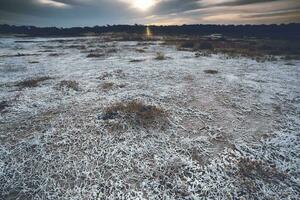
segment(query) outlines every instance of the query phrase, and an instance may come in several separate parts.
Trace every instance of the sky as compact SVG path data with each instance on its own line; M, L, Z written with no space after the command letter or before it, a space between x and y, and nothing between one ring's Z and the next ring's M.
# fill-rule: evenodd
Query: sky
M198 24L275 24L296 22L300 22L300 0L0 0L0 24L47 26L67 27L78 26L89 26L113 24L146 24L165 25Z

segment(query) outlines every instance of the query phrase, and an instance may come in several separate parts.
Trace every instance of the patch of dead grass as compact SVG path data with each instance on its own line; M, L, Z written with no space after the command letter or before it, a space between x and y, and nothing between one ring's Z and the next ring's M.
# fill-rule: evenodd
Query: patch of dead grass
M137 100L127 102L123 103L117 103L110 106L105 109L102 118L103 120L114 119L119 119L120 121L124 120L125 121L127 125L131 125L134 127L142 127L146 128L151 127L156 127L159 125L166 125L167 123L167 117L168 115L163 109L153 105L148 105L141 101Z
M255 179L259 178L264 180L265 181L270 181L275 179L281 181L285 179L286 175L282 173L278 172L278 171L274 166L270 166L263 162L258 160L253 160L249 158L240 158L238 162L238 173L243 179L247 178L251 179Z
M15 86L19 87L20 89L27 88L37 87L41 82L52 79L54 78L48 76L44 76L42 77L37 77L30 79L22 81L16 84Z

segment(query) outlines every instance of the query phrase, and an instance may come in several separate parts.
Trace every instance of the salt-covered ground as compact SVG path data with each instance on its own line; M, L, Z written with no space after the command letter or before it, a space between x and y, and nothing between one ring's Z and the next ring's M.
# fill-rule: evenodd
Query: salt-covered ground
M269 61L260 63L247 58L231 59L224 55L212 55L208 57L195 57L195 52L179 51L174 47L162 45L158 42L107 42L102 38L86 38L49 39L41 38L0 38L0 102L2 107L0 121L0 199L298 199L300 194L300 147L299 134L300 98L299 94L300 78L300 61ZM167 113L168 127L137 127L126 124L126 119L121 125L126 128L116 131L107 128L107 121L101 118L105 108L117 102L126 102L136 100L161 108ZM20 82L40 77L49 77L33 87L20 87ZM76 81L79 85L77 89L59 87L60 81ZM155 60L156 52L164 52L166 60ZM92 51L102 55L98 57L86 57ZM218 74L207 74L204 70L217 70ZM102 89L105 83L110 83L109 89ZM110 119L113 123L119 119Z

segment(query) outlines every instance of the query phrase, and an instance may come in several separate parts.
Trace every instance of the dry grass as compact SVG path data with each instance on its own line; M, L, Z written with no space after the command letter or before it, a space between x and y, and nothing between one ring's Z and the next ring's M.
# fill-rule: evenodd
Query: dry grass
M282 173L278 172L278 171L274 166L270 166L265 163L261 161L256 160L252 160L249 158L240 158L238 164L238 173L242 178L257 179L262 179L265 181L277 180L282 181L286 178L286 175Z
M147 105L142 102L137 100L134 100L129 102L123 103L117 103L110 106L105 109L104 114L102 117L103 120L114 119L121 119L125 120L126 124L130 124L134 127L138 126L147 128L148 127L155 127L159 124L164 124L164 126L167 122L167 113L162 109L152 105Z
M79 83L73 80L65 80L61 81L58 85L58 88L62 90L67 89L67 90L71 89L75 91L79 91L80 89L79 87Z
M41 82L52 79L54 79L48 76L44 76L42 77L37 77L30 79L22 81L16 84L16 86L20 88L20 89L27 88L37 87Z
M219 53L226 54L228 59L229 58L248 57L257 60L258 62L271 61L275 61L274 56L278 56L281 55L283 59L290 60L299 60L300 50L300 41L280 40L254 39L240 39L234 38L222 39L214 40L210 38L198 37L193 37L185 39L174 37L176 38L169 38L165 40L164 45L176 45L178 50L199 51L203 52L203 50L215 53Z
M204 70L205 73L210 74L216 74L220 73L216 70L215 70L207 69L209 70Z

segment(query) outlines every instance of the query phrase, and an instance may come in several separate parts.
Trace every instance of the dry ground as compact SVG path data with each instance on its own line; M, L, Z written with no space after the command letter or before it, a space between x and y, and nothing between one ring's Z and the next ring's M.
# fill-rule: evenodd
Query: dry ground
M241 56L230 57L219 52L208 53L204 50L190 51L179 51L176 45L163 45L163 41L140 42L136 41L113 41L103 37L53 39L35 38L23 42L15 38L0 38L0 48L0 199L297 199L300 194L300 154L299 127L300 106L299 85L300 60L285 61L278 56L274 59L261 62Z

